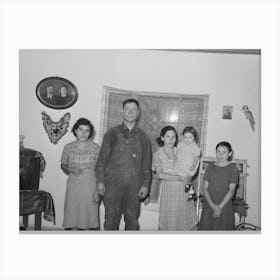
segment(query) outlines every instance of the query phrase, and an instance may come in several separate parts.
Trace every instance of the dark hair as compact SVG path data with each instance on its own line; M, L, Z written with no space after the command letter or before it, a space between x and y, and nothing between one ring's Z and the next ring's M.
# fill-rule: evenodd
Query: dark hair
M78 126L85 125L89 126L90 130L90 133L88 139L92 138L95 134L94 126L92 124L88 119L84 118L79 118L73 126L71 132L75 135L73 136L77 136L76 134L76 130L80 127Z
M230 154L231 152L231 155L229 155L228 160L229 161L231 161L233 157L233 150L231 145L229 145L231 144L225 141L221 141L223 142L219 142L216 147L216 151L218 148L219 147L223 147L227 149Z
M169 131L173 131L175 132L176 140L174 145L176 148L178 141L178 135L176 129L172 126L166 126L161 129L160 136L157 138L156 139L157 144L161 147L164 146L164 142L162 141L161 137L164 137L168 130Z
M140 107L139 103L136 99L130 98L132 99L128 99L124 101L123 102L123 109L127 103L135 103L137 106L139 111Z
M182 133L183 137L185 135L183 134L190 133L193 135L193 136L196 143L198 142L198 135L196 129L193 127L185 127Z

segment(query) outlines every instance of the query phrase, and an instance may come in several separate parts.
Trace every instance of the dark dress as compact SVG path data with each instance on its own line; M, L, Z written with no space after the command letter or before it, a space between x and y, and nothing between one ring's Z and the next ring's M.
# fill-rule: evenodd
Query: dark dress
M231 163L226 166L221 167L214 164L208 165L205 173L204 180L209 182L208 191L211 199L216 205L220 204L223 199L228 191L231 183L237 184L239 175L235 164ZM233 209L232 200L228 201L228 202L223 208L221 213L221 217L217 218L213 218L213 211L210 207L208 203L205 198L203 203L203 207L200 221L199 226L199 230L233 230L234 226L234 214Z

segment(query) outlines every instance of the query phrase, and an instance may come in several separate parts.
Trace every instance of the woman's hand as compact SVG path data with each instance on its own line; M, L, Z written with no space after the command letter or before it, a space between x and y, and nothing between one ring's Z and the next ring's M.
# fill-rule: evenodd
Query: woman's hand
M192 182L192 177L190 176L184 176L183 179L183 184L185 185L193 183Z
M212 209L213 209L214 215L213 213L213 218L220 218L221 214L221 209L219 205L214 205Z
M184 177L179 175L175 175L177 176L175 177L177 181L183 182L184 181Z
M81 175L83 172L84 171L80 168L74 167L69 167L68 169L69 173L71 173L77 176Z

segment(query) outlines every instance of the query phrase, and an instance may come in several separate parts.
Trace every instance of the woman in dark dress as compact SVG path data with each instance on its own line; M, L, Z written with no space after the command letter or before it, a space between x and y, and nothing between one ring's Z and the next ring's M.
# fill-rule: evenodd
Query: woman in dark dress
M216 152L217 162L213 164L208 165L205 173L203 189L205 199L203 206L201 217L199 225L199 230L233 230L234 226L234 216L232 200L238 180L239 175L235 164L231 163L232 155L232 146L227 142L219 142L216 147Z

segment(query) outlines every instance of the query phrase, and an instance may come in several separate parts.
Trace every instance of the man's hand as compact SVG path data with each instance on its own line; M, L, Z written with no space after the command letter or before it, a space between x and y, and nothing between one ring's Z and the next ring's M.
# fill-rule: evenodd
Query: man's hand
M140 189L139 194L138 194L140 199L144 199L148 194L148 187L146 187L142 186Z
M104 183L97 183L97 190L98 194L103 196L105 192L105 187Z
M92 200L92 201L94 204L98 204L100 200L100 197L98 191L96 190L93 195Z
M146 205L150 203L150 199L148 195L144 201L144 205Z

